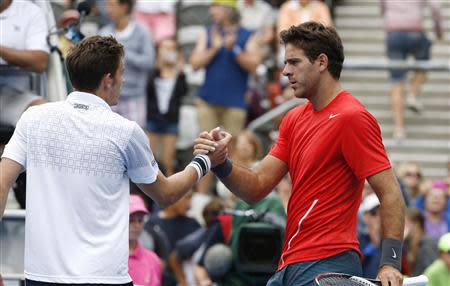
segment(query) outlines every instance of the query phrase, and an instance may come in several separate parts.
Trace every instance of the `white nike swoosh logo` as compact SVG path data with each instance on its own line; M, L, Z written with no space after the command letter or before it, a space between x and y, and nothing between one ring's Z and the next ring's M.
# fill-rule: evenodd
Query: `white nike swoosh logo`
M392 248L391 248L393 252L392 258L395 259L397 258L397 255L394 249Z
M339 113L337 114L331 114L329 117L329 119L335 118L336 116L341 115Z

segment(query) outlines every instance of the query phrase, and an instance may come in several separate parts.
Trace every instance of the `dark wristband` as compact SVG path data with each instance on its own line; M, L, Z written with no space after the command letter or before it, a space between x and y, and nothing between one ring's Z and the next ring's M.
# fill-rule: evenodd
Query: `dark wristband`
M227 158L224 162L211 169L212 173L213 171L217 177L221 179L226 177L231 173L232 169L232 161L228 159Z
M380 267L384 265L389 265L401 271L401 267L402 245L402 241L395 239L383 239L381 243L381 252Z

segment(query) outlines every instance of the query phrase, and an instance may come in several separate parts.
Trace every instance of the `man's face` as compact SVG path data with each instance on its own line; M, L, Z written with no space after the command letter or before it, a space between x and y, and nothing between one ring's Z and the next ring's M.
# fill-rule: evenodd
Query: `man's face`
M209 9L209 13L211 17L213 23L217 24L221 24L227 16L227 8L220 5L211 5Z
M110 18L112 21L116 21L127 15L127 5L123 4L120 4L118 0L107 0L106 7L107 13Z
M298 98L309 98L315 94L319 80L320 76L319 67L317 61L311 63L304 53L302 49L298 48L292 44L288 43L285 47L285 66L283 70L283 75L288 77L290 85L294 92L294 96Z

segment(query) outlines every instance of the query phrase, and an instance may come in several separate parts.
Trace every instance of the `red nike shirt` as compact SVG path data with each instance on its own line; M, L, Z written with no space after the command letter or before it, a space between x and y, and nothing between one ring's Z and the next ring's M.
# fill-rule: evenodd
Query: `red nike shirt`
M305 261L326 258L351 249L359 252L359 244L356 237L357 213L361 200L362 191L365 178L391 167L383 145L379 126L376 120L357 99L347 92L343 91L321 111L315 111L311 102L292 109L284 118L279 129L279 138L269 153L287 163L293 184L287 212L288 216L283 251L279 264L279 269L289 264Z

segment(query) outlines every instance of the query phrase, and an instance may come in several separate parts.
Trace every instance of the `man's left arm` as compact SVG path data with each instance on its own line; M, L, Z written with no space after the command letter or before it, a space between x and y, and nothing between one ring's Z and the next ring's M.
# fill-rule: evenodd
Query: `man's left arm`
M382 242L381 246L382 256L379 271L377 276L382 282L382 286L394 286L401 285L403 277L400 271L402 246L405 217L405 206L398 182L391 167L368 177L367 180L377 195L380 201L380 210L381 222Z

